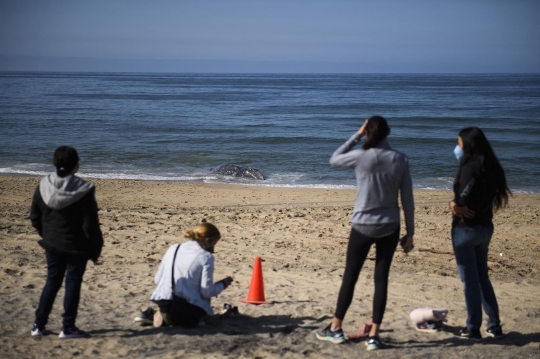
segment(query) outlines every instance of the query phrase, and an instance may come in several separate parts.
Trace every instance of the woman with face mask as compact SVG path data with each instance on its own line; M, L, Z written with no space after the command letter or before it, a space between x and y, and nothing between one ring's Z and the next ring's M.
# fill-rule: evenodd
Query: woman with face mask
M165 254L161 262L155 277L156 288L152 294L150 299L158 305L160 310L155 313L150 307L135 320L145 324L145 320L150 320L157 327L164 325L176 325L190 328L195 327L204 316L213 314L210 302L211 297L215 297L231 284L233 279L228 277L215 283L213 282L214 262L213 251L221 236L217 228L209 223L202 223L192 230L185 233L184 237L190 239L188 242L172 245ZM174 311L172 310L173 294L176 302Z
M462 339L478 340L482 338L480 331L482 320L482 305L488 317L488 327L485 334L492 337L499 338L503 337L496 297L488 275L488 248L494 229L492 221L493 211L507 205L509 192L504 171L483 132L478 127L469 127L459 131L458 144L454 150L459 166L454 183L454 198L450 203L450 208L453 214L451 234L453 247L460 277L463 285L468 316L465 328L456 335Z

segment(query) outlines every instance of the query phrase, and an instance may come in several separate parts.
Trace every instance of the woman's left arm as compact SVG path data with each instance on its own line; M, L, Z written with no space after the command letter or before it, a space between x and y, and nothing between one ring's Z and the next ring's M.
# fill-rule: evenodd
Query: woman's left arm
M330 165L337 167L344 167L346 168L355 166L358 160L358 153L349 153L354 147L360 141L361 137L366 135L366 128L368 124L368 119L366 119L360 129L352 136L341 146L334 152L330 159Z
M37 231L40 236L42 236L42 213L39 202L41 201L42 203L41 195L39 191L39 184L34 193L33 199L32 200L30 217L32 225Z
M360 141L361 136L357 133L356 133L334 152L329 161L332 166L339 167L353 167L357 163L358 159L358 155L350 152L355 145Z

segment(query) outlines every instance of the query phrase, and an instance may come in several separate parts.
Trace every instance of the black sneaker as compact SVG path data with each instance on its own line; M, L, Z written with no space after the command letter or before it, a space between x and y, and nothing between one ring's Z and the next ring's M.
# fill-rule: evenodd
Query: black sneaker
M481 340L482 338L480 331L481 330L474 330L470 331L466 328L464 328L459 331L459 333L455 334L456 336L457 337L461 339L465 339L477 341Z
M155 312L154 308L148 307L145 311L141 311L139 315L140 316L134 317L134 321L139 323L144 326L147 325L153 325L153 320Z
M331 329L331 325L329 325L323 329L321 329L317 330L316 335L317 339L324 341L329 341L333 343L334 344L340 344L346 341L343 332L341 328L336 330L335 331Z
M504 336L501 325L496 325L498 326L493 326L486 329L486 334L491 337L498 339L504 338L505 334Z
M89 335L85 332L81 330L74 326L72 327L63 327L62 330L59 335L59 338L63 339L72 338L77 338L88 337Z
M382 345L380 338L377 336L373 337L369 336L368 337L366 341L367 351L371 351L381 349Z
M31 330L31 335L34 337L39 337L43 336L43 331L44 333L45 328L41 328L36 324L34 324Z

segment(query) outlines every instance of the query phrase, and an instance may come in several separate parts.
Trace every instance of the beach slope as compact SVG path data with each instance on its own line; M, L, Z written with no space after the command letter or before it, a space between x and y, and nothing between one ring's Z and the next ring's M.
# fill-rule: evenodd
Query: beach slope
M101 224L105 242L100 266L89 263L84 281L77 325L92 335L87 339L59 340L64 290L59 292L44 338L31 338L30 331L39 297L47 275L43 250L37 243L39 238L29 221L30 200L40 178L1 176L0 183L0 299L3 313L0 317L0 358L143 358L148 357L171 358L347 358L368 356L363 342L349 342L339 345L318 341L314 334L316 329L329 323L333 313L342 276L355 190L279 188L254 186L169 182L94 180ZM486 339L475 344L452 338L452 332L465 325L466 313L464 299L450 241L450 192L419 190L415 192L416 210L415 250L406 257L399 248L392 265L388 301L381 336L386 349L369 353L373 357L396 358L464 358L491 357L506 358L539 357L540 350L540 195L517 195L511 198L509 207L495 215L495 232L490 249L490 273L499 303L503 328L508 336L503 340ZM238 306L241 315L225 319L212 317L195 329L141 327L132 321L138 311L152 304L148 299L153 289L153 278L162 255L171 244L184 241L183 233L203 221L214 223L224 236L216 248L215 281L229 275L235 278L234 283L211 303L218 313L225 302ZM353 302L344 321L344 332L353 332L370 316L373 293L374 254L372 250L358 281ZM446 307L450 310L444 331L434 334L418 333L410 321L409 313L417 307ZM254 259L262 257L266 299L276 303L262 306L240 304L246 298Z

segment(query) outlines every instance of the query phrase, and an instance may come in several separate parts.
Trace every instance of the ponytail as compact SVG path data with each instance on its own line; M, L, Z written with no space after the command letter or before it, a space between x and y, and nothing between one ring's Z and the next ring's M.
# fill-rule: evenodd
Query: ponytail
M362 149L366 150L377 146L379 142L387 137L390 132L390 129L388 125L386 120L381 116L376 115L368 119L368 123L366 129L367 135L367 139L363 145Z
M220 239L221 237L219 230L213 224L207 223L200 223L197 227L190 231L184 232L184 237L199 242L199 243L203 241L207 238L214 239Z
M57 148L54 154L53 161L54 167L55 165L57 176L64 177L70 174L79 162L79 157L77 151L73 147L67 146L62 146Z

